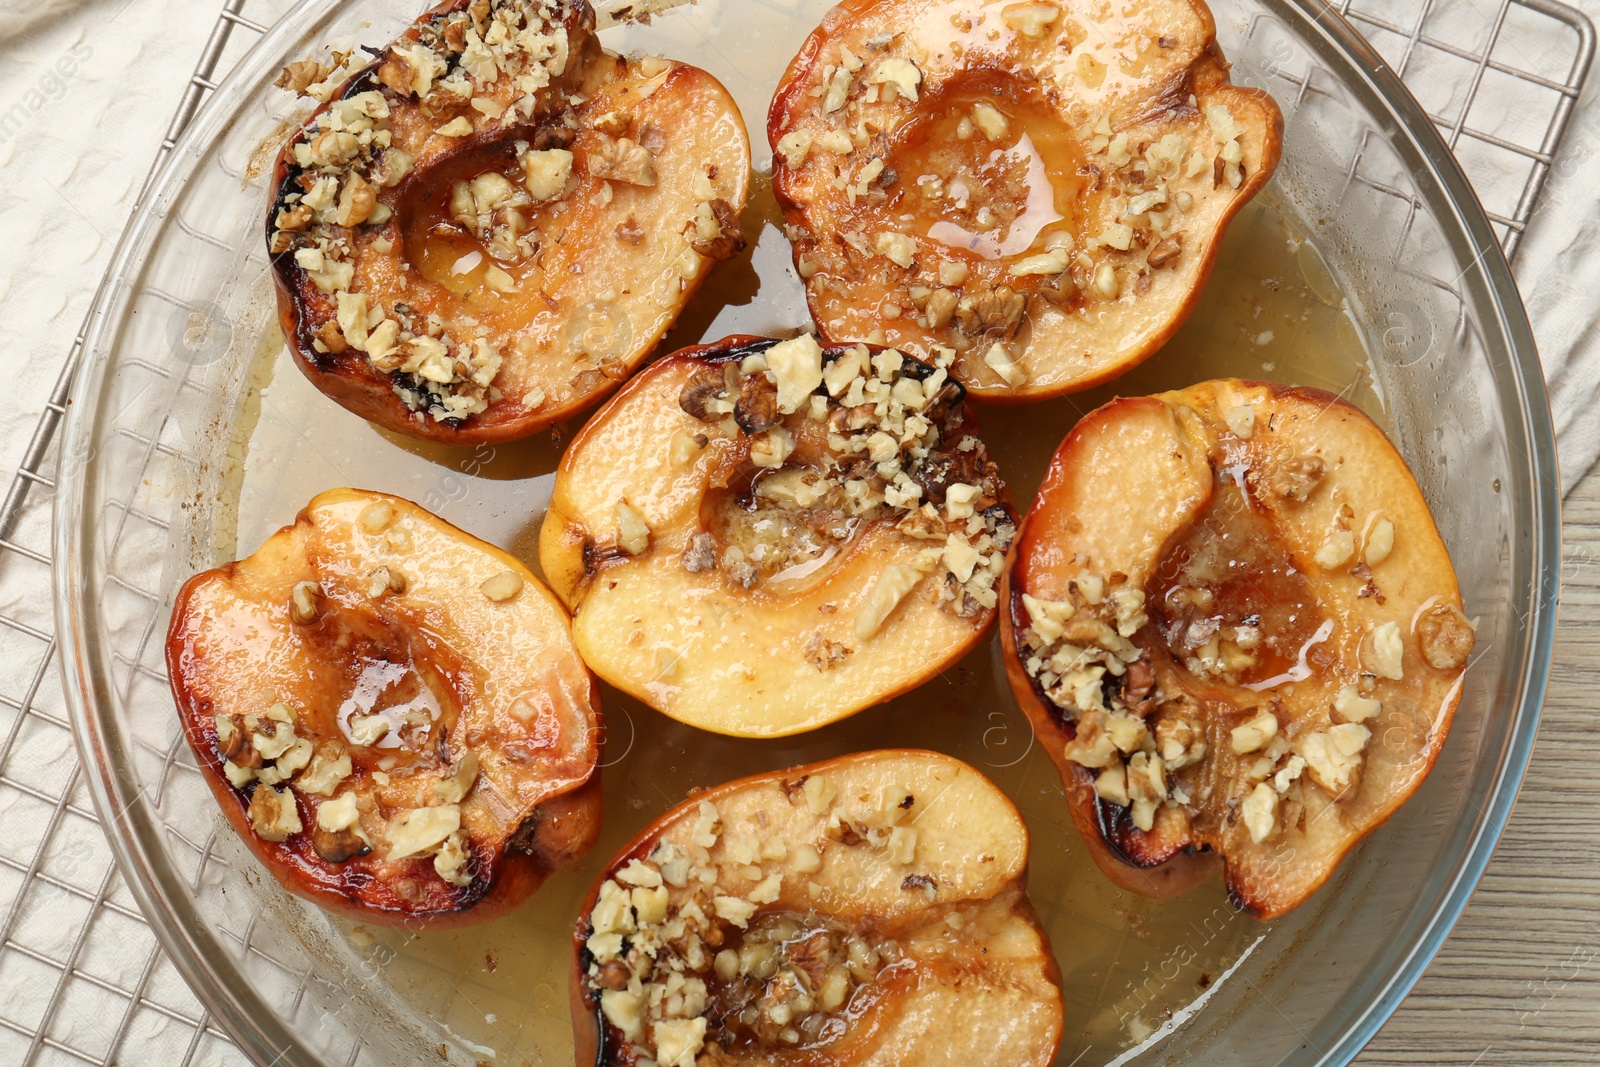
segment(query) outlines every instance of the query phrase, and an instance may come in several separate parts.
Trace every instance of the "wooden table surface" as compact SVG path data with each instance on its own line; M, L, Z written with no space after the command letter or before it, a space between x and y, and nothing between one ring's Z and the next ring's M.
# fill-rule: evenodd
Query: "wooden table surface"
M1600 739L1595 736L1600 714L1600 469L1594 469L1565 501L1561 610L1553 672L1532 761L1509 826L1471 903L1422 980L1356 1063L1365 1067L1419 1064L1486 1067L1600 1064Z

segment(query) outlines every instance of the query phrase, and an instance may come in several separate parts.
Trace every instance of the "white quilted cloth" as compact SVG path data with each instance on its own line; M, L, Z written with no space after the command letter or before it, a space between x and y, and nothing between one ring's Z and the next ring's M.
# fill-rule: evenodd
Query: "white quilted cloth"
M203 0L0 0L0 236L0 338L8 371L8 411L0 424L0 470L8 483L77 332L215 18L217 4Z

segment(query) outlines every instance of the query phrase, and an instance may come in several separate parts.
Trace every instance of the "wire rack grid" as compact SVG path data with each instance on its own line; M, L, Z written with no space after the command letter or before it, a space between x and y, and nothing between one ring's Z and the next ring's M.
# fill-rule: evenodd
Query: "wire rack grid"
M79 333L0 508L0 735L0 987L23 992L0 1003L0 1063L179 1064L245 1062L180 978L144 922L115 865L71 750L70 732L53 669L57 645L48 609L50 575L49 518L54 488L55 434L70 398L83 340ZM1480 190L1493 189L1484 202L1508 255L1517 252L1592 61L1596 34L1584 15L1553 0L1493 0L1483 9L1466 0L1338 0L1337 10L1361 30L1414 90ZM208 95L237 58L285 9L279 0L226 0L157 155L151 177ZM1363 169L1359 150L1346 178L1406 201L1411 196ZM1285 71L1275 73L1292 93L1306 94L1318 87ZM129 443L152 456L165 448L157 438ZM193 842L200 867L215 860L207 843ZM246 929L245 949L265 956ZM1563 44L1550 46L1552 28ZM81 1025L91 1012L97 1025Z

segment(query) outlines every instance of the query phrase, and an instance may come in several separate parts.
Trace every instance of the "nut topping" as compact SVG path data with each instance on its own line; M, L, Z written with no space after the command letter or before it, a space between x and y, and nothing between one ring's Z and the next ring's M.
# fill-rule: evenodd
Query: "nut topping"
M748 244L741 225L738 211L722 197L699 204L696 237L692 244L693 249L701 255L714 260L726 260L738 255Z
M480 586L480 591L493 602L501 603L511 600L520 594L524 586L524 580L514 571L506 569L487 579Z
M603 138L590 153L587 161L589 172L596 177L642 187L653 187L658 183L654 157L645 147L629 138Z
M1416 625L1418 646L1426 662L1437 671L1453 671L1462 669L1467 663L1475 645L1476 636L1473 624L1451 603L1438 603L1423 613Z
M257 785L252 795L248 810L248 816L255 833L265 841L282 842L303 829L293 791L262 784Z
M291 593L291 605L290 612L291 618L296 624L309 625L319 618L321 610L319 600L323 592L319 583L311 581L303 581L295 584Z
M1270 485L1271 491L1280 498L1300 503L1305 502L1321 483L1327 471L1327 463L1319 457L1312 455L1305 455L1280 464L1271 476Z

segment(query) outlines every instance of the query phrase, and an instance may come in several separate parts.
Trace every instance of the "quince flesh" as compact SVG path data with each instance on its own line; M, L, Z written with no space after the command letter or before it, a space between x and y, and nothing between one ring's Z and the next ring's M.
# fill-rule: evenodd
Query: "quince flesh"
M1474 640L1446 548L1412 472L1382 431L1356 407L1319 390L1227 380L1156 396L1115 400L1081 420L1057 452L1015 549L1002 612L1002 639L1011 687L1062 774L1074 819L1103 870L1124 888L1157 896L1182 892L1207 876L1220 856L1234 900L1263 918L1281 915L1308 899L1355 844L1390 816L1424 781L1445 742Z
M400 433L459 445L519 438L585 410L639 367L716 263L744 246L739 220L749 192L749 144L738 106L713 76L693 67L654 58L625 59L603 52L592 35L594 14L584 0L559 0L548 13L532 0L457 1L430 12L301 124L279 156L267 226L284 336L300 368L321 391L357 415ZM514 30L496 39L497 19Z
M1081 1L847 0L829 13L790 65L771 108L768 135L775 151L775 187L795 240L795 260L822 336L834 342L868 338L918 353L946 344L960 351L952 373L983 400L1025 401L1079 391L1114 378L1153 354L1184 322L1208 277L1227 223L1269 179L1280 159L1282 115L1266 93L1231 84L1208 8L1198 0L1156 0L1119 9Z
M553 589L574 611L574 639L588 664L605 680L681 722L734 737L776 737L814 729L919 685L970 650L987 631L1014 522L1003 485L979 438L960 389L938 368L864 345L823 350L806 337L788 342L736 339L666 357L638 376L586 425L564 454L540 537L540 561ZM784 367L786 378L764 369L769 358ZM876 415L872 396L880 397L887 415Z
M693 797L656 820L612 861L584 907L575 935L572 993L578 1064L629 1064L646 1055L663 1065L822 1063L848 1065L1049 1064L1064 1028L1059 971L1024 889L1029 836L1018 811L996 787L970 766L933 752L873 751L729 783Z
M183 728L223 813L285 888L362 923L450 925L487 919L524 900L550 872L587 852L600 828L596 686L571 643L565 610L520 562L402 499L348 488L322 493L252 556L194 576L178 593L167 642L167 664Z

